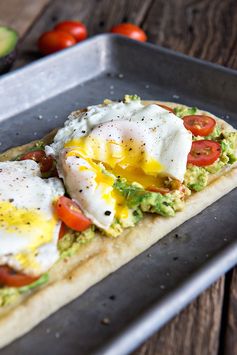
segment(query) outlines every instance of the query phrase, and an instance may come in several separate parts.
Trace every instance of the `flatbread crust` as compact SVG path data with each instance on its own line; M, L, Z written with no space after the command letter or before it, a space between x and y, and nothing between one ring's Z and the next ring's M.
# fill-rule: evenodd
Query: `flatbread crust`
M91 242L81 247L78 253L67 259L61 260L49 271L50 280L46 286L41 287L29 295L24 295L18 299L17 303L11 306L5 307L0 311L0 347L3 347L22 335L26 333L39 323L64 305L76 298L92 286L144 251L174 229L203 210L236 187L237 187L237 169L235 165L230 171L226 171L224 175L212 182L201 192L195 193L187 200L183 211L176 213L175 217L165 217L154 215L146 215L144 219L135 227L124 231L122 235L115 239L101 236L95 239ZM8 160L20 154L30 147L34 145L34 142L21 147L17 147L9 150L0 156L0 161ZM199 114L205 113L212 116L227 129L235 130L231 126L224 121L207 112L199 111ZM50 143L57 131L53 131L42 140L46 143ZM153 101L155 103L162 103L171 107L181 104ZM145 102L146 105L152 102Z

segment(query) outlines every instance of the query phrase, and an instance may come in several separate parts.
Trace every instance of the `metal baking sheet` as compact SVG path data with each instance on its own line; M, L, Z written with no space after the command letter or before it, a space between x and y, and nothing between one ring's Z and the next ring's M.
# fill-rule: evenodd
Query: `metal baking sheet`
M0 355L9 355L14 353L39 355L44 354L127 354L158 329L222 274L233 266L237 259L236 223L237 207L237 190L234 190L198 215L177 228L158 243L126 265L90 289L77 299L64 307L37 326L29 333L0 351ZM126 93L136 93L144 99L157 99L180 102L211 111L237 127L236 104L237 72L186 56L151 44L142 44L119 36L101 35L62 52L48 57L0 78L0 142L2 151L14 145L19 145L40 137L53 128L61 125L69 113L74 109L101 102L104 98L119 99ZM105 318L109 318L109 324L102 324Z

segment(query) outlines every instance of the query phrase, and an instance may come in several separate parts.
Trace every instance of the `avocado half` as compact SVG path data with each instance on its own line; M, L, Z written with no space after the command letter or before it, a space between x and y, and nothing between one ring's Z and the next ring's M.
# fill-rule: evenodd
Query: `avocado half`
M0 26L0 74L6 73L11 67L13 63L16 58L16 48L18 40L18 35L16 31L10 28L4 26Z

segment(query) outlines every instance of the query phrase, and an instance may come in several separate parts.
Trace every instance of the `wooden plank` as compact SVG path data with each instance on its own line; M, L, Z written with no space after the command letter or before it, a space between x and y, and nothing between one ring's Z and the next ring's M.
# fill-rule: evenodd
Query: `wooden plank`
M180 354L185 355L214 355L218 354L218 348L222 308L224 289L224 276L216 282L216 283L200 296L174 319L137 350L132 355L176 355ZM232 355L237 353L232 352Z
M192 0L159 0L153 2L153 6L150 9L149 13L143 26L148 35L149 40L154 43L157 43L163 46L177 50L187 54L211 61L237 69L237 47L236 43L237 33L237 5L236 0L204 0L200 1Z
M235 268L232 274L231 280L230 283L229 294L226 300L226 307L225 312L227 312L223 326L223 336L224 338L222 344L222 348L220 353L222 353L226 355L230 355L237 354L237 268Z
M76 1L72 0L53 0L42 15L34 25L25 38L19 50L19 56L14 68L21 66L34 60L40 58L36 44L40 34L53 28L57 22L67 19L72 19L79 20L85 23L88 29L90 36L96 34L103 32L107 32L113 25L125 21L130 21L140 25L151 4L151 0L145 1L141 0L131 1L124 0L118 1L103 0L99 1L93 0L89 1L85 0Z
M27 31L35 20L43 10L50 0L39 0L35 1L29 0L2 0L0 3L0 24L6 26L13 27L18 33L21 38Z

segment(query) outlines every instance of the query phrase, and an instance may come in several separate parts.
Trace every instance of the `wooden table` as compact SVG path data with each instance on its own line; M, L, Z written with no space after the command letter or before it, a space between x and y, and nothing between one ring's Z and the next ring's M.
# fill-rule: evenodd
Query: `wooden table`
M13 27L20 33L21 39L18 59L14 67L19 67L39 58L35 43L41 33L53 27L58 21L66 19L79 19L85 23L89 31L90 36L107 31L115 24L127 21L132 22L142 27L148 35L149 41L197 57L237 69L237 0L117 0L1 0L0 5L0 23ZM221 278L167 325L135 351L136 355L148 354L171 355L191 355L220 354L233 355L237 354L237 268Z

